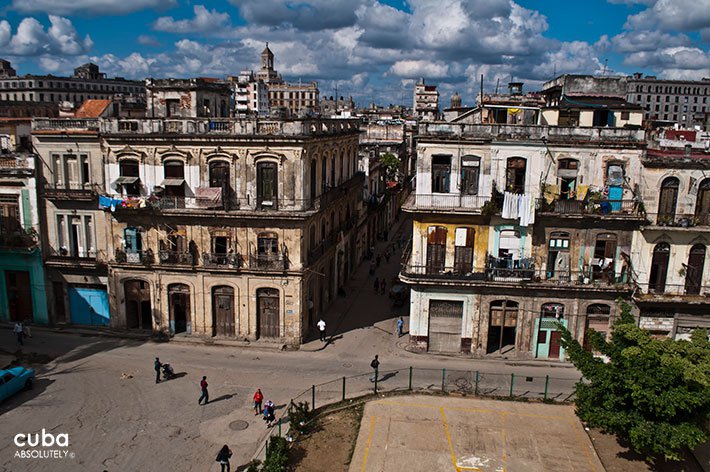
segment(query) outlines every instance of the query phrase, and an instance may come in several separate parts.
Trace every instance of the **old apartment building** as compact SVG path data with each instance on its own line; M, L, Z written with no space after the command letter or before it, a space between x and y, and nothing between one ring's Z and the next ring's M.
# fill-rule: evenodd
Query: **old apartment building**
M356 222L362 211L363 174L357 171L358 124L351 120L309 120L271 121L209 117L206 110L220 109L222 95L209 86L207 92L177 83L173 90L164 83L150 90L156 118L35 119L34 139L50 171L46 213L48 248L47 268L51 268L53 315L58 321L68 313L76 317L79 298L88 312L106 308L98 317L66 320L78 324L108 324L115 328L163 331L169 334L271 340L298 344L323 311L337 295L357 263ZM107 301L86 302L92 289ZM170 107L175 95L179 104Z
M414 115L421 120L426 121L433 121L438 119L439 113L439 94L436 85L427 85L423 77L415 86L413 100L413 107Z
M300 116L319 112L319 90L316 82L302 83L286 83L274 68L274 55L267 45L261 54L261 67L255 76L265 84L268 90L269 106L274 113L280 111L289 116Z
M563 79L547 86L545 106L533 111L546 124L538 125L501 124L455 123L420 123L417 145L416 190L403 208L415 218L411 246L404 258L401 278L412 287L410 333L413 346L430 351L560 359L564 357L555 323L559 322L568 327L583 344L588 327L607 333L617 309L614 301L620 297L630 299L634 288L632 257L634 236L646 219L640 198L641 162L645 146L644 131L632 127L625 129L611 123L640 122L640 113L613 97L590 104L581 94L573 102L560 103L571 95L572 86ZM591 126L604 119L605 126ZM569 127L570 117L579 122Z

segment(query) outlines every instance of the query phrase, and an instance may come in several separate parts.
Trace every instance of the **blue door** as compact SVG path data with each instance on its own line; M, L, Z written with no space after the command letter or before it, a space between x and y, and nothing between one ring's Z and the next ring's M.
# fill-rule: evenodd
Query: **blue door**
M617 212L621 210L622 203L621 201L623 197L623 188L620 186L609 186L609 200L611 204L611 208L613 212Z
M71 322L78 325L105 326L109 326L109 308L107 290L99 288L73 287L69 287L68 292Z

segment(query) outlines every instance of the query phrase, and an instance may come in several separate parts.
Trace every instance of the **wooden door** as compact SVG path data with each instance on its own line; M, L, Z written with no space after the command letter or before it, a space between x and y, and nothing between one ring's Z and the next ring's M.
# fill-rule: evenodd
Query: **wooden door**
M213 336L234 336L235 332L234 301L234 290L230 287L217 287L213 289Z
M695 214L696 224L703 225L710 225L710 179L705 179L699 186L696 204Z
M475 233L472 228L456 228L455 239L454 270L457 274L470 274L473 270L474 246L474 237Z
M698 244L692 247L690 251L686 272L685 285L685 292L689 295L698 295L700 292L702 281L703 270L705 262L706 249L704 245Z
M548 358L559 358L560 354L561 344L560 346L561 333L556 330L550 332L550 344Z
M437 274L443 272L445 267L446 244L447 232L446 227L428 227L427 256L427 274Z
M260 163L257 168L257 202L259 206L276 207L277 190L277 179L276 164L272 163Z
M661 191L659 200L658 219L658 224L669 224L674 222L678 194L679 182L678 178L671 177L664 180L661 187Z
M280 336L279 321L279 295L278 290L265 288L257 290L257 329L257 337L276 338Z

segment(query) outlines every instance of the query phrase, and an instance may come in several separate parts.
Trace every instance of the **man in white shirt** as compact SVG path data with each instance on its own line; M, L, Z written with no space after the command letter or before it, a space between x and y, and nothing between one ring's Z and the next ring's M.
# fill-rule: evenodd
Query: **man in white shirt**
M318 328L319 328L320 338L321 341L324 342L326 341L326 333L325 328L326 330L326 324L324 320L320 319L317 324Z
M16 336L17 342L20 346L24 345L23 341L24 333L24 328L22 322L18 321L17 321L14 326L13 332L14 332Z

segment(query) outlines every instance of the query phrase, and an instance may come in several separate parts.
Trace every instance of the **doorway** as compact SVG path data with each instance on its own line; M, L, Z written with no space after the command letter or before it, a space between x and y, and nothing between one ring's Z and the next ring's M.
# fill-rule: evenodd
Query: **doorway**
M654 248L649 277L649 292L662 294L665 290L666 280L670 254L670 245L667 243L659 243Z
M235 336L234 298L234 288L226 286L220 286L213 288L212 294L213 336Z
M5 271L6 290L10 319L12 321L23 321L26 319L33 319L32 297L31 292L30 275L28 271Z
M140 280L129 280L124 283L124 290L126 302L126 326L130 329L140 329L147 330L152 329L153 325L152 320L152 309L150 295L150 289L147 282Z
M705 261L706 249L704 245L700 244L696 244L691 248L686 269L685 288L685 293L688 295L699 295L701 290L703 272Z
M185 333L191 331L188 329L190 317L190 291L188 286L184 284L173 284L168 287L168 291L170 326L171 331L175 334Z
M457 353L461 351L462 326L463 312L463 301L436 300L429 300L429 329L428 350L431 352L440 352Z
M516 332L518 313L518 303L513 301L505 300L491 302L487 344L487 354L497 352L501 354L514 348L516 343Z
M279 293L277 289L267 288L257 289L257 338L279 338Z

